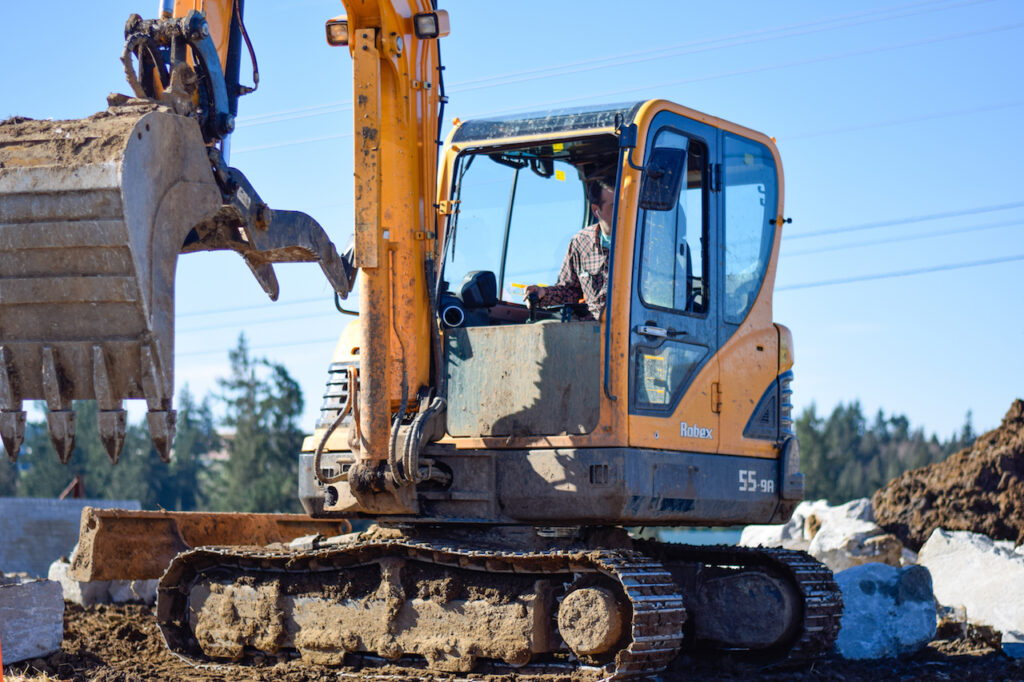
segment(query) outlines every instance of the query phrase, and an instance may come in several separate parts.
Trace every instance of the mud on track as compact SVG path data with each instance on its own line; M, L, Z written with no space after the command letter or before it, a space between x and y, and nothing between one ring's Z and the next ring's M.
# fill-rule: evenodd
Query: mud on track
M97 682L210 682L253 680L259 682L318 682L332 680L458 680L457 676L394 668L385 668L359 673L351 669L311 666L297 659L263 666L221 666L197 669L166 652L151 609L140 605L102 605L86 608L67 603L65 615L65 635L62 652L4 669L7 682L26 680ZM991 649L984 640L978 638L934 642L918 656L904 661L851 662L830 658L800 669L766 671L738 663L679 661L661 680L742 680L868 682L884 680L965 680L974 681L1007 680L1024 682L1024 660L1014 661ZM474 675L469 679L493 682L540 680L547 682L589 682L598 678L591 671L572 675Z

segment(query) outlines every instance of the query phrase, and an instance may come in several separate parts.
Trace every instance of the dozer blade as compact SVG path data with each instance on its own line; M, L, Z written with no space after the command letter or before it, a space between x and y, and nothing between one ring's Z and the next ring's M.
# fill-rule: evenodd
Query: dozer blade
M73 579L83 581L106 580L137 580L159 578L176 555L192 548L211 545L260 547L274 543L288 543L297 538L318 534L328 537L344 534L352 529L346 520L321 520L298 514L271 514L192 512L139 511L85 507L82 511L78 546L71 560L70 574Z
M74 448L75 423L72 400L97 400L100 438L115 462L125 437L124 399L146 399L151 431L162 458L168 458L173 434L174 275L177 257L190 230L220 208L222 200L197 123L151 103L131 102L74 122L13 119L0 123L0 434L9 457L15 458L24 435L23 400L46 400L51 438L60 457L65 462Z

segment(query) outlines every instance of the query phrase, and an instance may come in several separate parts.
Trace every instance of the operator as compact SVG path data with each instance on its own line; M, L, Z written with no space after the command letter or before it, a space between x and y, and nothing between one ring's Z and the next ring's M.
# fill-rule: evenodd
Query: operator
M534 293L538 294L538 305L547 307L584 301L588 309L584 319L593 320L601 319L607 296L607 278L614 200L613 184L604 179L598 179L587 184L587 195L592 213L598 222L581 229L571 240L555 285L546 287L531 285L526 288L526 300Z

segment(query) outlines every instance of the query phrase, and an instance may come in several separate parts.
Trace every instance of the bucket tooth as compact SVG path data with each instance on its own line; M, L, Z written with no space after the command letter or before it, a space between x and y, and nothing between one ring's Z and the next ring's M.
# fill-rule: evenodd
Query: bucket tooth
M147 419L152 441L162 461L170 462L171 450L176 428L176 413L173 409L163 411L151 411L147 413Z
M75 446L75 430L76 414L72 409L47 412L47 416L50 438L62 464L67 464Z
M26 415L25 411L12 411L2 410L0 414L0 436L8 456L12 462L16 462L25 433Z
M25 433L26 414L22 409L22 399L17 374L15 369L12 351L6 346L0 344L0 436L8 456L12 462L16 462Z
M116 410L102 410L97 413L97 420L100 439L113 465L118 463L119 456L125 442L127 426L127 414L124 409Z

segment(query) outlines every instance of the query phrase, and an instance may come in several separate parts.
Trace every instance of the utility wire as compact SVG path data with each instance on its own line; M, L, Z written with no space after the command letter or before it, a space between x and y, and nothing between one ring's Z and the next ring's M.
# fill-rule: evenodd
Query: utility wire
M818 281L774 287L775 292L828 286L874 280L911 276L921 274L959 269L992 265L1015 261L1024 260L1024 254L990 259L933 266L908 270Z
M338 337L337 336L329 338L323 339L279 343L256 346L251 346L247 349L251 351L263 350L284 347L294 347L336 342ZM229 349L223 348L221 349L184 352L176 352L174 357L186 357L227 353Z
M994 27L899 43L823 56L717 73L616 90L611 90L536 104L537 108L555 105L563 105L584 100L593 100L644 91L660 90L665 88L724 78L761 73L774 70L811 65L841 59L866 55L966 38L970 38L997 32L1012 30L1024 27L1024 21ZM466 118L472 118L501 115L512 113L512 109L488 114L474 114Z
M763 29L622 54L566 63L467 80L450 86L452 93L583 72L717 49L742 46L777 39L897 19L987 2L992 0L967 0L960 2L945 0L934 0L876 10ZM353 101L347 100L239 118L238 125L244 127L273 123L344 111L352 107Z
M451 90L456 94L470 90L506 85L556 76L561 76L663 59L671 57L685 56L718 49L744 46L784 38L789 38L831 30L891 20L986 1L988 0L969 0L967 2L901 14L896 16L871 18L859 21L850 21L834 26L828 26L803 30L790 30L802 25L761 30L737 36L706 40L652 51L668 53L632 58L613 57L601 58L602 64L581 66L577 68L563 68L554 73L541 76L527 76L516 78L506 78L492 84L487 83L465 87L456 87ZM740 38L762 34L767 32L779 34L747 39ZM803 26L813 26L821 22L813 22ZM732 41L722 45L714 43Z
M888 45L766 65L663 82L560 99L534 104L537 109L559 105L565 105L580 101L614 97L631 93L660 90L694 83L810 65L847 58L861 56L966 38L970 38L997 32L1019 29L1024 27L1024 21L989 28ZM273 149L298 144L303 144L351 137L352 133L338 134L236 149L232 150L232 154L238 154ZM474 113L466 118L485 118L513 113L512 109L497 111Z
M780 141L786 142L859 131L869 129L893 126L971 114L984 113L1004 109L1024 106L1024 100L1016 101L959 110L927 114L916 116L877 122L794 135L779 135L775 138Z
M197 311L179 314L175 317L180 318L195 317L209 315L216 315L250 310L263 309L270 305L274 305L278 307L305 304L316 302L325 303L330 302L330 296L319 297L278 303L274 302L254 305L210 310Z
M1024 225L1024 222L1016 221L1006 221L968 227L945 230L860 242L783 253L786 258L835 251L873 246L897 242L918 240L957 234L974 232L1002 227Z
M790 235L783 235L783 240L793 240L872 229L889 226L906 224L967 215L972 215L1024 207L1024 201L1016 202L951 211L897 219L881 221L837 228L832 228Z
M331 309L309 314L300 315L285 317L279 317L256 320L249 320L244 323L246 327L269 324L275 324L300 320L331 317L332 319L338 317L338 313L336 309L332 308ZM203 332L232 327L239 327L239 322L233 322L229 323L220 323L203 327L192 328L174 331L178 335Z

